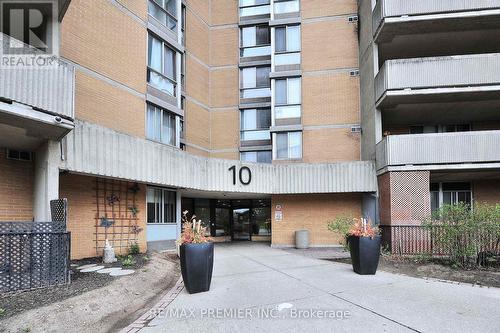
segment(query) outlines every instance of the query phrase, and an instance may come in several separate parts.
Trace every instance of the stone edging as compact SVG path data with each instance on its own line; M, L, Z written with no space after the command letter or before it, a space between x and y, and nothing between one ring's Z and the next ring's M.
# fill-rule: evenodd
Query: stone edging
M180 277L176 284L163 296L159 302L144 314L132 323L126 327L121 330L120 333L132 333L139 332L143 328L147 326L158 314L165 311L170 304L179 294L184 288L182 277Z

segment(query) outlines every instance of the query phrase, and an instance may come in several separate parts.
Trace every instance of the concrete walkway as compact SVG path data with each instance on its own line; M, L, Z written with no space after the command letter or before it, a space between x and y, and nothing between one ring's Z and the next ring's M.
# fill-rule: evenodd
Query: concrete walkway
M190 295L184 290L171 302L167 309L149 323L141 332L334 332L342 331L351 332L500 332L500 289L487 288L421 279L381 272L374 276L361 276L354 273L350 265L330 262L303 256L277 249L271 249L268 245L252 243L234 243L216 246L214 273L210 292Z

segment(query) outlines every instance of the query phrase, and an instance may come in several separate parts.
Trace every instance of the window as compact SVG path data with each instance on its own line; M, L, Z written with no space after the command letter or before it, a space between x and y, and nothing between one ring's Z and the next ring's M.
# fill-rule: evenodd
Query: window
M239 1L240 13L240 17L254 16L259 15L269 15L270 11L270 4L269 6L270 1L268 0L241 0Z
M274 13L277 14L283 14L287 13L298 12L299 10L299 0L275 0L274 3Z
M241 139L242 141L251 140L270 140L270 133L269 129L271 125L271 113L270 109L246 109L241 111L240 121Z
M275 81L275 107L274 109L275 119L294 118L301 118L301 110L300 106L301 102L301 78L289 78L287 79L280 79Z
M249 67L241 69L241 98L252 98L269 97L271 93L270 90L270 81L269 77L270 71L270 67Z
M176 0L148 0L148 13L162 24L171 30L176 32L177 24L177 13Z
M7 149L7 154L6 158L8 159L22 161L32 161L33 159L33 154L32 152Z
M176 79L176 52L170 48L163 42L159 39L149 34L148 41L148 74L147 79L149 84L158 89L175 97Z
M259 26L243 27L241 30L241 51L240 56L244 57L263 56L270 55L271 51L270 46L270 30L268 26L264 25L263 26Z
M297 26L293 26L277 27L275 30L275 51L274 64L277 66L291 65L296 64L300 64L300 50L301 46L300 31L300 26L296 25Z
M272 152L270 151L250 151L246 152L241 152L240 155L240 160L245 162L264 163L271 163L272 161Z
M457 125L447 125L443 126L443 132L465 132L470 131L470 125L468 124L461 124Z
M460 202L465 203L470 205L472 202L472 194L471 187L470 183L464 182L458 182L454 183L430 183L431 209L433 212L443 205L449 204L456 204Z
M182 5L181 10L181 41L182 45L185 45L185 38L186 18L186 6L184 5Z
M148 139L175 146L176 144L176 115L172 113L155 106L148 104L147 108L146 125L146 136Z
M177 219L176 216L176 193L177 192L159 188L149 187L147 189L147 223L157 223L162 224L171 223L175 224Z
M300 26L295 26L277 27L275 31L275 42L276 40L275 51L278 52L289 52L300 51L301 46L300 43Z
M182 54L181 55L181 88L183 92L185 89L185 65L186 57L184 53Z
M300 159L302 156L302 132L287 132L283 133L276 133L276 159Z

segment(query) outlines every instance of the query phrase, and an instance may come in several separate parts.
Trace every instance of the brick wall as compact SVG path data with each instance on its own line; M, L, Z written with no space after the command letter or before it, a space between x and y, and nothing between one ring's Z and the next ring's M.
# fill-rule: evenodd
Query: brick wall
M60 176L60 197L68 199L68 229L71 233L71 255L72 259L79 259L83 258L101 256L104 242L103 227L96 228L96 223L100 224L99 218L104 216L102 210L102 206L107 203L104 198L111 193L104 194L102 190L97 192L97 186L96 178L71 174L65 174ZM117 221L121 218L132 218L131 213L126 211L125 207L119 210L115 207L115 214L108 213L107 218L112 220L115 219L115 233L120 234L115 236L115 243L113 245L117 254L126 254L126 238L133 237L128 235L124 231L120 229L122 221ZM136 196L136 206L139 210L137 217L137 223L139 227L143 229L138 235L138 243L142 251L146 250L146 187L140 184L140 189ZM111 226L108 232L108 239L112 240L112 234L113 230ZM125 201L123 191L118 194L122 203ZM98 194L99 192L100 208L99 214L97 202ZM123 240L122 247L119 246L121 237ZM132 184L128 184L121 182L124 187ZM118 187L115 187L117 193L119 193Z
M272 245L281 246L295 244L295 231L301 229L308 229L310 232L310 242L312 246L331 245L339 244L339 236L327 230L327 223L338 216L347 215L355 217L361 217L361 194L350 193L348 194L318 194L296 195L272 195ZM281 205L283 214L283 220L278 222L275 219L275 211L276 205Z
M33 218L33 192L34 170L34 162L19 161L6 159L6 148L0 147L0 221L31 221Z

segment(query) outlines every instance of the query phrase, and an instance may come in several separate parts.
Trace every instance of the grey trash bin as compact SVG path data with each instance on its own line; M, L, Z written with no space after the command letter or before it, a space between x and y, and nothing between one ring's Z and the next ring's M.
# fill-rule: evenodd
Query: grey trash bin
M302 230L299 230L295 231L295 244L297 249L305 249L309 248L309 230L304 230L306 229Z

